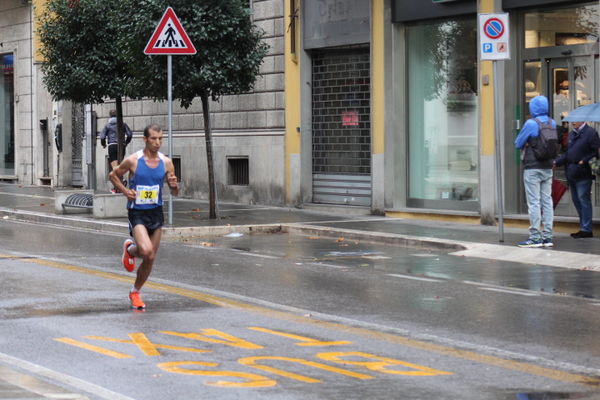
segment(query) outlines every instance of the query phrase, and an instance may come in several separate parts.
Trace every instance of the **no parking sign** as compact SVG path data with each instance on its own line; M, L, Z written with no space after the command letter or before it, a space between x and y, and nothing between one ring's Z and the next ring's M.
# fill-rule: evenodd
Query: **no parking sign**
M481 60L499 60L510 59L509 36L509 19L507 13L500 13L496 14L479 14L479 43Z

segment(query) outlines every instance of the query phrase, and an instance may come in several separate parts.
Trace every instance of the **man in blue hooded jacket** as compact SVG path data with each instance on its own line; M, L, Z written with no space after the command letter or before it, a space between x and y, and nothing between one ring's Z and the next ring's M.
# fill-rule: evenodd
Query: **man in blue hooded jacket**
M541 161L537 159L532 148L536 146L540 132L540 123L549 124L556 129L556 122L548 116L548 99L544 96L536 96L530 101L529 108L531 118L527 120L515 140L515 146L522 151L524 185L526 193L530 225L528 239L519 243L518 247L552 247L553 206L551 196L553 159ZM543 224L543 230L539 225Z

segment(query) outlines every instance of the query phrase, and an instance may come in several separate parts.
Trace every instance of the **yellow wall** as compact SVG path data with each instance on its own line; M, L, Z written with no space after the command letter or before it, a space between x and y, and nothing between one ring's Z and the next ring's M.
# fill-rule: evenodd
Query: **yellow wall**
M301 102L301 96L300 85L301 79L300 70L301 66L297 55L291 54L290 35L290 31L286 28L284 37L285 45L285 135L285 178L286 198L287 202L293 201L292 196L292 186L291 155L300 155L301 149L300 132L296 131L300 126ZM289 0L285 0L285 8L284 13L285 19L284 26L287 28L290 24L290 15L291 13ZM299 43L300 45L299 36L301 31L298 18L296 21L296 51L300 52ZM300 0L296 0L296 7L300 9ZM295 179L299 183L299 176ZM299 174L300 170L293 173Z
M492 61L481 61L480 78L480 83L485 75L489 77L488 85L481 85L480 108L479 107L480 117L480 133L481 155L488 156L495 154L494 117L494 103L493 80L493 66ZM480 0L480 13L494 13L494 0Z
M38 31L39 23L39 16L45 12L46 4L46 0L32 0L32 4L34 8L33 35L33 42L34 62L42 62L43 60L39 52L41 45L38 35L35 33Z
M385 72L384 57L385 53L384 32L385 19L384 8L384 0L372 0L371 43L371 120L372 154L384 154L385 132L385 125L384 121L385 115Z

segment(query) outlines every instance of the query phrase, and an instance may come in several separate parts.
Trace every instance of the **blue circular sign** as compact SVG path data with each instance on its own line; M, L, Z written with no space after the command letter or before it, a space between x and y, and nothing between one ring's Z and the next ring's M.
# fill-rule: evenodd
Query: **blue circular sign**
M498 39L504 34L505 28L503 23L500 19L496 18L489 18L484 24L483 30L486 36L491 39Z

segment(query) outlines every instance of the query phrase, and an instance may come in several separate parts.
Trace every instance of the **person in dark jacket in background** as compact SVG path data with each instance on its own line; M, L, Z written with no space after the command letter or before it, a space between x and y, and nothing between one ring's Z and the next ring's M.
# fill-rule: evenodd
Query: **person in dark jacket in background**
M553 247L552 235L553 221L553 207L551 195L551 191L553 172L553 159L541 161L537 159L532 148L536 146L540 132L540 123L549 124L556 129L556 122L548 116L548 99L544 96L536 96L531 100L529 107L531 118L526 121L515 140L515 147L521 149L524 169L523 178L527 201L530 224L528 239L519 243L518 247ZM543 224L543 230L540 229Z
M560 157L555 160L555 166L565 166L565 170L567 179L571 193L573 203L577 211L580 223L580 227L579 231L571 234L574 239L593 237L592 228L592 214L591 191L592 184L594 177L588 162L598 154L598 150L600 147L600 139L596 130L585 122L573 122L573 129L569 132L567 150Z
M110 166L110 171L114 170L119 165L118 154L118 144L117 117L116 109L109 112L110 119L101 132L100 137L102 147L106 148L108 144L108 159ZM124 146L128 145L132 139L132 131L126 123L122 123L125 131L125 141ZM112 192L116 194L116 188L113 188ZM124 152L125 154L125 147Z

